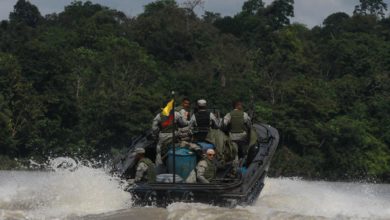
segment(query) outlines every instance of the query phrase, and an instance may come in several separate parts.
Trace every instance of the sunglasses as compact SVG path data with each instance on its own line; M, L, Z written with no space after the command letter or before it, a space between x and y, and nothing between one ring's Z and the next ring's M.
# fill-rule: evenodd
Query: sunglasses
M214 156L214 154L206 154L209 156Z

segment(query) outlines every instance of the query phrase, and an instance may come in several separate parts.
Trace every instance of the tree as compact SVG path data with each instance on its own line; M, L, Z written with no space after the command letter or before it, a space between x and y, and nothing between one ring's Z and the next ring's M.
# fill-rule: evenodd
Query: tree
M360 0L360 4L355 6L354 15L372 15L377 17L384 18L385 16L385 11L387 11L387 4L381 0Z
M350 17L349 15L344 12L338 12L330 15L323 21L323 24L327 27L336 27L343 23L344 21L349 19Z
M2 146L0 153L6 153L10 156L25 156L30 154L32 149L29 149L29 145L35 137L33 132L36 132L36 125L44 110L42 104L37 96L30 83L21 75L21 68L15 56L8 54L0 53L0 124L2 132L0 134L0 146Z
M290 25L290 21L289 17L294 17L294 0L274 0L267 8L265 14L269 19L269 25L275 29L278 29L286 25Z
M74 1L62 12L41 18L37 8L25 0L19 0L10 16L11 21L0 22L0 153L11 158L44 157L62 155L77 156L90 158L102 154L108 154L114 149L127 147L133 137L150 128L151 121L173 89L181 96L187 96L193 100L206 97L210 108L217 108L222 114L229 111L231 99L242 99L256 114L253 118L274 126L280 131L280 146L270 171L274 175L343 179L364 176L384 178L390 175L390 101L390 18L378 20L386 6L382 1L362 1L353 17L341 12L327 16L322 25L309 29L303 24L289 24L293 13L293 0L276 0L266 6L263 0L246 0L240 13L222 18L218 13L206 12L201 20L192 10L204 0L187 0L187 8L179 7L175 0L158 0L145 6L145 12L129 19L124 13L87 1Z
M330 140L324 145L325 149L327 161L325 168L325 172L329 172L329 176L343 176L348 179L361 178L362 176L369 177L373 177L378 176L390 171L390 152L384 143L371 133L372 129L370 125L364 120L359 120L346 116L339 116L329 121L327 125L327 132Z
M36 27L41 20L43 19L37 7L29 2L25 0L18 0L18 1L14 7L14 11L10 13L9 17L11 22L22 23L32 27Z
M199 7L203 8L204 4L204 0L185 0L187 1L183 2L183 6L192 12L193 12L195 8L199 6Z
M249 0L245 2L244 3L242 7L242 12L248 15L253 15L257 14L260 10L264 8L264 2L261 0Z
M338 12L328 16L323 22L324 27L322 31L321 29L321 33L323 33L327 36L329 36L333 38L339 34L346 31L346 24L350 17L349 15L343 12Z
M176 8L177 6L177 4L175 0L157 0L157 1L150 3L144 6L144 14L151 14L155 12L159 11L165 8L170 7Z
M221 19L221 14L219 13L215 13L207 11L205 11L204 15L202 17L205 22L209 23L213 24L212 23L216 22L216 21Z

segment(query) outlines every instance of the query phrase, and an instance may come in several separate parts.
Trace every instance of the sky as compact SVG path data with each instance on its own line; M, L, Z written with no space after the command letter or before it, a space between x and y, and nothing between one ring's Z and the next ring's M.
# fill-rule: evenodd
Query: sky
M317 25L321 25L324 19L329 15L336 12L345 12L351 15L354 8L354 6L358 4L360 0L295 0L294 9L295 16L290 20L293 22L297 22L302 23L310 27ZM247 0L204 0L205 2L203 9L198 8L197 13L201 16L205 10L219 13L224 16L231 16L237 13L241 10L242 4ZM92 2L107 6L114 9L125 12L129 16L135 16L142 12L144 5L154 1L155 0L90 0ZM64 6L68 5L74 0L28 0L32 3L37 6L43 15L55 12L60 12L64 10ZM12 10L17 0L0 0L0 20L8 19L9 14ZM182 4L185 0L177 0L178 4ZM390 0L385 0L389 7L390 7ZM263 0L267 3L272 2L272 0Z

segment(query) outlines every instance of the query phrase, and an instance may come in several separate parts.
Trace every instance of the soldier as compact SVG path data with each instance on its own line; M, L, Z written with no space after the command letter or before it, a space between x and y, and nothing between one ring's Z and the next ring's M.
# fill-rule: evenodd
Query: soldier
M174 130L174 125L173 121L170 117L165 115L161 113L159 113L154 119L152 125L152 129L153 133L157 136L158 133L158 142L156 148L156 161L155 159L156 166L159 166L163 164L161 156L161 148L170 142L172 142L172 133ZM183 120L179 112L175 111L174 112L174 121L179 127L183 127L189 125L189 121Z
M136 148L135 150L136 158L138 161L136 169L136 175L134 181L137 182L145 182L152 183L156 181L156 174L155 167L153 163L150 159L145 157L145 150L142 148Z
M238 146L238 153L240 158L244 156L245 153L244 146L248 141L248 133L251 127L251 120L248 114L243 111L242 101L234 101L233 104L233 109L230 113L226 114L223 120L223 125L225 129L229 132L229 135L232 141L236 142Z
M206 155L206 157L197 164L196 171L197 180L201 183L209 183L213 180L215 179L216 175L217 168L215 164L214 163L214 159L215 151L212 149L208 149Z
M207 104L206 100L202 99L201 99L197 101L198 110L196 113L192 115L190 122L195 142L196 141L204 141L206 138L210 128L216 129L220 128L220 122L213 113L208 111L207 108Z
M186 97L182 99L182 101L181 106L179 106L175 108L175 111L179 112L181 117L182 117L184 121L185 120L189 121L190 119L190 106L191 104L189 98L186 98Z
M181 118L185 125L183 126L178 126L178 138L183 141L190 141L191 139L191 132L189 124L190 118L190 100L187 98L183 98L182 101L181 106L176 107L174 111L178 112Z

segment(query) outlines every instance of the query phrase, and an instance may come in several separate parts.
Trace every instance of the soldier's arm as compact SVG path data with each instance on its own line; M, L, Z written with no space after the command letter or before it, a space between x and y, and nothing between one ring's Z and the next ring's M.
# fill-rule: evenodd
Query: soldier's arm
M223 119L223 126L224 128L228 128L228 124L229 125L231 120L231 116L230 113L227 113Z
M137 182L141 181L143 176L146 171L147 171L148 167L145 163L140 163L137 167L136 171L136 175L134 181Z
M220 128L221 126L221 124L220 119L219 121L213 113L210 113L210 118L212 122L213 126L211 127L216 128Z
M181 109L179 112L182 118L183 116L183 119L189 121L188 114L190 113L188 112L184 109Z
M195 127L196 125L196 120L195 115L192 115L189 123L190 127Z
M175 112L175 119L177 123L178 123L180 127L187 126L190 124L190 121L186 120L181 113L177 112Z
M206 165L205 161L200 161L198 164L196 170L197 168L197 180L201 183L210 183L204 176L204 174L206 170L207 164Z

